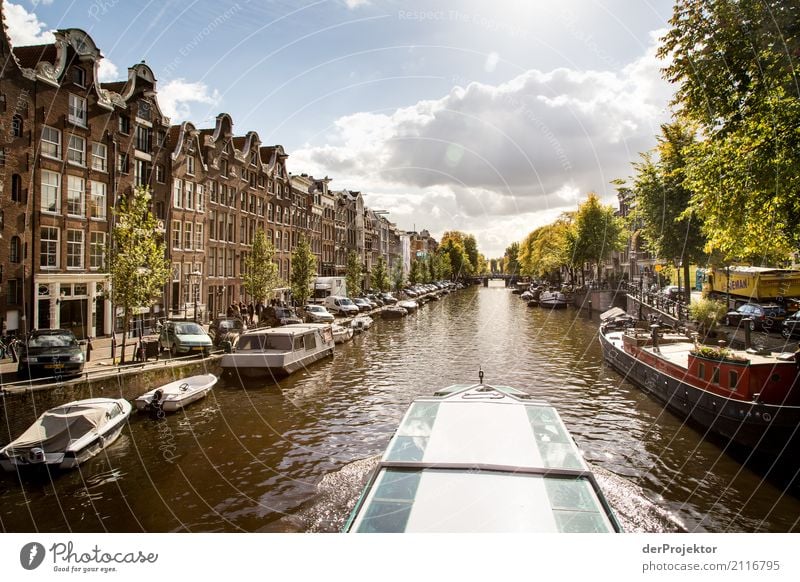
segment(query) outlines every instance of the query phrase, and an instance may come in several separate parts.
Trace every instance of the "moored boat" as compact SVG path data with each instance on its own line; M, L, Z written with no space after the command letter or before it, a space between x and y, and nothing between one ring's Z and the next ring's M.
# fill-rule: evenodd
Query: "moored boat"
M349 326L345 326L338 324L332 324L332 331L335 344L340 344L350 340L353 336L354 332L353 328Z
M0 465L8 472L28 467L45 466L60 469L74 468L95 455L115 441L123 429L132 410L131 404L125 399L95 398L71 402L51 409L42 414L23 434L0 450Z
M375 321L368 315L359 315L354 318L351 322L351 327L355 333L359 333L366 330L370 328Z
M253 378L288 375L316 361L333 355L335 346L331 324L306 323L308 324L293 324L275 328L263 328L247 331L240 335L233 352L223 356L219 364L226 373Z
M546 308L565 308L571 301L570 297L566 294L560 291L546 291L541 292L539 296L539 306Z
M742 450L750 455L777 457L788 453L795 454L800 438L800 382L794 353L763 353L699 345L685 334L662 330L655 325L649 330L629 327L630 323L615 319L601 325L600 340L605 360L628 380L666 404L667 408L682 418L688 418L728 446Z
M350 532L611 532L622 530L596 480L555 408L511 387L480 385L453 385L412 403L350 516L344 530Z
M402 307L395 305L390 305L385 307L381 310L381 314L382 318L387 319L397 319L405 317L408 315L408 311Z
M140 411L151 410L169 412L174 412L192 403L205 397L219 380L214 374L203 374L176 380L145 393L138 397L135 401L136 408Z
M402 308L406 310L409 314L414 312L418 309L419 305L416 301L410 300L406 300L397 302L397 306Z

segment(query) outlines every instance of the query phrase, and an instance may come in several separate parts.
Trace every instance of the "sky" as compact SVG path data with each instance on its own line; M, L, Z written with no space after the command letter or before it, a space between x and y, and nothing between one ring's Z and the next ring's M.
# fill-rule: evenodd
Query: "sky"
M458 1L386 0L4 0L7 30L15 46L53 42L52 30L77 27L89 33L102 51L101 79L105 81L126 79L128 67L144 60L157 75L159 104L174 124L188 119L199 127L213 127L217 113L231 113L237 135L256 130L264 145L281 144L287 150L289 172L331 177L330 188L361 191L369 208L388 211L388 218L407 231L427 229L436 239L449 229L474 234L480 251L488 258L501 257L507 246L579 205L591 191L616 208L614 179L630 177L641 153L654 147L660 125L669 119L673 88L663 80L656 50L673 11L671 0L464 0Z

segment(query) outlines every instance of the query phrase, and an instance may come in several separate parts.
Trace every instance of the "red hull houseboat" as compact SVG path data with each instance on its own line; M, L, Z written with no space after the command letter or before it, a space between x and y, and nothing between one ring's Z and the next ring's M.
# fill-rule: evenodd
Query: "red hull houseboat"
M600 331L600 339L605 359L628 380L665 403L667 407L681 417L694 421L722 438L726 444L754 454L776 456L795 452L800 439L800 380L793 353L765 353L701 346L684 334L663 331L654 326L652 331L634 328L618 329L604 322Z

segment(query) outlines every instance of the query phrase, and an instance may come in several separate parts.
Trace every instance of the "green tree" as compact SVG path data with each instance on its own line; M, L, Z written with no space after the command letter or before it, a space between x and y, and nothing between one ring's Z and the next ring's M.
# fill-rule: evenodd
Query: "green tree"
M665 77L677 86L674 103L680 116L698 124L699 139L687 148L686 187L692 191L691 210L701 217L708 251L719 253L728 258L762 263L779 262L800 247L800 196L800 158L796 154L800 146L800 106L797 88L796 60L800 50L800 4L783 0L676 0L670 27L658 55L670 58Z
M170 275L170 266L166 254L166 245L162 235L156 232L157 222L150 210L151 195L148 188L136 188L130 198L122 197L118 208L114 208L115 222L111 238L111 251L109 255L109 270L111 281L111 298L113 305L123 310L123 331L121 363L125 362L126 339L130 329L130 323L135 309L151 305L161 295Z
M603 206L595 193L590 193L587 198L579 207L575 215L574 225L576 238L575 251L575 258L583 262L588 262L597 267L597 279L600 280L600 267L602 263L614 251L621 250L625 246L622 238L623 230L623 225L620 219L615 216L615 210L610 206Z
M519 242L515 242L506 248L504 257L503 272L510 275L515 275L520 273L520 267L518 259L520 248Z
M634 183L635 204L631 217L639 226L647 247L655 257L671 260L676 267L683 265L683 280L689 281L690 264L697 264L705 259L705 238L702 234L701 223L696 211L689 207L692 193L685 185L685 153L694 140L695 131L685 123L675 122L661 126L662 132L655 150L642 155L642 161L634 165L636 172ZM691 285L684 285L686 304L691 303ZM617 187L624 188L622 182L616 181Z
M469 234L464 236L463 241L464 249L468 258L470 267L469 274L480 274L481 270L480 260L480 255L474 235Z
M272 297L274 290L283 284L278 275L278 267L275 261L275 249L263 230L257 229L254 236L252 248L245 260L245 271L242 276L243 285L246 292L257 303L266 303L267 299Z
M396 291L400 291L404 287L405 277L402 265L399 261L395 265L392 275L392 288Z
M440 247L438 254L440 262L440 272L443 279L449 280L453 280L454 274L449 252L445 252Z
M408 277L409 284L415 285L421 282L420 266L419 262L416 258L412 258L410 265L410 271Z
M386 262L383 256L380 256L376 264L373 268L372 275L372 279L371 283L373 288L379 291L384 292L388 290L390 285L389 277Z
M362 262L360 256L355 251L351 251L347 256L346 277L346 287L349 296L356 297L362 292L363 270Z
M300 237L299 243L292 254L292 267L291 288L294 301L301 306L305 305L311 293L311 289L316 277L316 259L308 242L304 237Z

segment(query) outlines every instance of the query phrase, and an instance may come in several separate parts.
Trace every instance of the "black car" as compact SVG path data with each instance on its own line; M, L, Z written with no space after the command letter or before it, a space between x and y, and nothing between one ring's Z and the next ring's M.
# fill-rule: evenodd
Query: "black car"
M230 317L214 319L209 326L208 334L212 341L214 346L218 347L222 341L229 341L233 344L235 340L246 328L243 321L240 318Z
M781 333L785 338L789 338L793 336L800 336L800 311L797 311L783 320Z
M271 327L302 323L302 321L293 310L287 307L270 306L265 308L262 312L261 318L259 322L260 325L266 325Z
M19 347L18 375L23 378L80 375L84 369L85 357L80 345L72 331L63 329L53 329L51 330L36 330L30 333L26 339Z
M750 318L749 326L751 330L762 329L769 331L773 329L777 331L781 323L786 318L786 311L782 306L775 304L761 304L747 303L739 307L734 311L728 312L725 317L725 324L729 326L738 326L743 318Z

